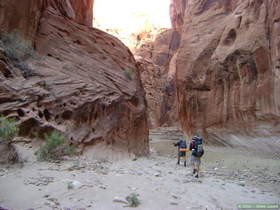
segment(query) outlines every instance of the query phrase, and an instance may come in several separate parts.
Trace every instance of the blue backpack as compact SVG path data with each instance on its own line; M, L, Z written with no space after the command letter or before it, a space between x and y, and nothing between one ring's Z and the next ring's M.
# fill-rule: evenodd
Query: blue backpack
M197 157L202 157L204 153L203 145L202 142L202 138L197 136L196 136L191 139L195 140L195 149L193 155Z
M179 148L187 148L187 144L185 140L180 140L179 144Z

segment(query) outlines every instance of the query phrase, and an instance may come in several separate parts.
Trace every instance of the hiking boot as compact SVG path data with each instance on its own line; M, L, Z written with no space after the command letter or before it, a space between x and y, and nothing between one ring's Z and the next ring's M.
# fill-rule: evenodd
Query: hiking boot
M195 178L199 178L197 173L195 177Z
M197 173L196 172L196 169L193 169L193 174Z
M177 165L180 165L180 161L179 162L178 160Z
M184 161L184 167L186 167L186 161Z

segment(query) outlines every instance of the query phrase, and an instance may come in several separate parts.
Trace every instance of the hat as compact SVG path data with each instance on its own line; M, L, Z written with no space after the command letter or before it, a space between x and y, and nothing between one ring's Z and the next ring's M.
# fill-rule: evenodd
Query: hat
M199 136L195 136L191 139L194 140L196 140L194 141L201 139Z

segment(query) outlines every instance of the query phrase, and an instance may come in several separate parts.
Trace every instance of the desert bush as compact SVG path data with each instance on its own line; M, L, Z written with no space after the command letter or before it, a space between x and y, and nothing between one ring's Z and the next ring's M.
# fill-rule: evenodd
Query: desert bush
M20 31L18 30L14 30L14 31L2 35L2 38L1 38L4 45L4 50L6 55L11 59L15 61L19 62L28 58L29 57L34 55L34 50L32 44L32 42L28 40L24 40L22 35Z
M7 143L9 144L17 134L18 133L18 129L14 121L6 118L4 117L0 117L0 142Z
M33 75L33 71L32 70L26 62L25 60L30 57L33 57L35 54L35 52L31 41L23 39L23 37L20 31L18 30L14 30L14 31L2 35L1 38L3 45L4 52L7 57L11 59L11 61L15 64L13 65L23 71L23 75L25 78L29 77Z
M128 200L129 206L130 207L136 207L140 205L140 202L138 198L138 195L134 193L130 194L130 195L126 197L127 202Z
M125 71L124 69L124 74L127 79L132 80L132 73L133 73L131 69L126 69Z
M44 161L57 160L61 158L62 156L66 155L70 155L74 154L75 150L75 148L66 144L65 137L60 134L59 132L55 131L53 132L52 132L50 136L46 135L45 136L45 143L42 145L40 147L36 154L37 154L38 160Z

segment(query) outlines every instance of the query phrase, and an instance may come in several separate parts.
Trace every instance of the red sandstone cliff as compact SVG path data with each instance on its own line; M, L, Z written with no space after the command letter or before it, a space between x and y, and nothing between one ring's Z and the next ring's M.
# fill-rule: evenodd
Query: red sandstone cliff
M0 112L6 116L13 116L17 118L20 129L20 135L31 136L35 133L41 134L53 130L59 130L68 136L69 141L83 148L88 145L99 145L103 148L110 148L114 151L123 151L139 155L148 155L148 129L146 117L146 105L137 65L130 51L117 39L99 30L91 28L93 0L73 1L43 0L3 0L0 6L0 17L1 35L18 28L24 34L24 38L33 41L36 51L36 55L25 62L30 66L26 69L14 63L7 55L4 48L0 46Z
M257 136L276 139L280 132L279 123L280 99L279 95L280 55L280 1L276 0L229 0L225 1L215 0L187 0L182 35L177 61L177 85L180 121L185 132L189 135L200 134L210 141L226 144L239 144L234 140L233 135L248 136ZM177 21L174 25L181 25Z

